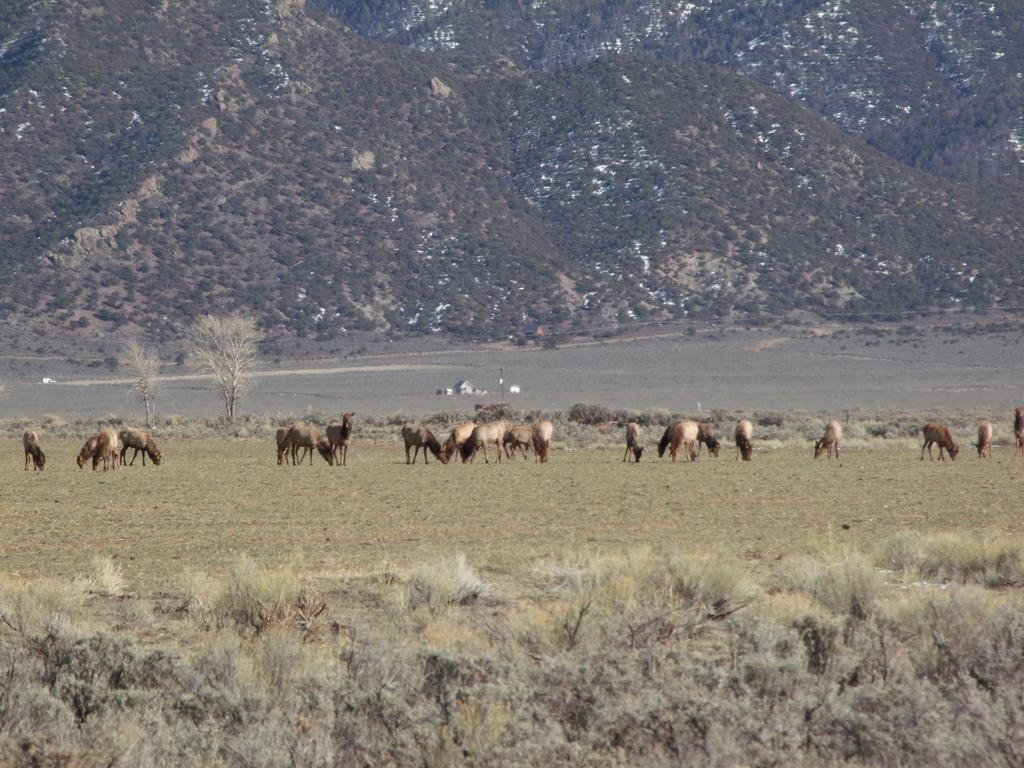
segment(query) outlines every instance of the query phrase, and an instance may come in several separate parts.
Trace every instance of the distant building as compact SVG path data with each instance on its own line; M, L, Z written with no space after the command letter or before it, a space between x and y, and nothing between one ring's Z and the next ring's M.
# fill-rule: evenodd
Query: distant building
M545 336L545 331L542 325L536 323L532 323L525 326L523 333L528 338L539 338Z
M521 394L521 389L519 385L509 385L509 394Z
M453 389L455 394L462 395L470 395L474 393L475 388L469 380L461 380L456 382Z

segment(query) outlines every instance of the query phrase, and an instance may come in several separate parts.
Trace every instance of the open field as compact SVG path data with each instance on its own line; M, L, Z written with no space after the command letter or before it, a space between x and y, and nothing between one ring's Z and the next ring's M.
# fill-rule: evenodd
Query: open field
M115 558L133 585L166 585L188 567L219 573L243 553L272 566L301 551L309 568L325 573L372 569L388 561L404 567L459 550L478 563L503 567L582 548L610 551L641 545L692 551L721 550L754 560L820 549L828 543L867 548L897 530L958 532L975 540L1024 533L1020 502L1024 495L1024 460L1015 459L1011 448L997 448L991 461L978 460L966 444L958 462L921 462L914 443L845 452L841 463L811 460L810 448L758 451L752 463L737 462L727 446L718 460L705 457L691 465L656 459L653 447L640 465L623 465L620 449L557 450L547 466L525 461L406 467L401 446L356 444L348 468L329 467L318 456L312 466L277 467L272 442L251 440L163 440L164 464L158 468L127 467L111 472L79 470L74 462L79 442L47 442L48 464L44 474L21 471L20 445L7 441L0 446L6 459L5 499L0 511L0 573L70 576L81 571L98 552Z
M357 442L347 467L278 467L267 439L163 440L164 464L96 472L73 465L79 441L50 439L45 473L22 472L15 442L0 442L6 466L0 532L0 765L159 768L184 765L336 768L345 765L420 765L430 768L501 765L801 766L964 765L1019 766L1024 758L1024 521L1020 515L1024 462L1003 446L986 462L965 451L957 462L921 462L912 440L866 441L837 462L812 461L808 445L758 450L750 464L735 461L730 451L689 465L654 459L626 466L618 448L556 449L549 463L406 466L399 444Z
M1024 338L1021 333L979 334L862 335L851 329L840 337L787 329L783 331L736 331L588 342L549 350L531 346L454 346L418 353L405 350L389 355L386 344L373 354L262 362L241 404L242 412L264 418L313 412L353 410L360 414L425 413L465 409L477 401L498 402L498 369L503 367L506 384L520 384L523 393L511 400L521 409L565 409L579 401L600 402L614 407L659 408L692 413L718 408L784 410L1005 408L1018 404L1024 356ZM60 416L66 419L135 414L140 409L123 372L77 366L49 357L26 360L0 357L0 377L7 385L7 395L0 399L0 418ZM167 363L158 400L158 412L196 418L219 416L222 410L208 382L187 367ZM467 379L490 392L484 397L447 398L434 395L439 387L452 386L457 379ZM40 385L42 376L57 378L57 384Z

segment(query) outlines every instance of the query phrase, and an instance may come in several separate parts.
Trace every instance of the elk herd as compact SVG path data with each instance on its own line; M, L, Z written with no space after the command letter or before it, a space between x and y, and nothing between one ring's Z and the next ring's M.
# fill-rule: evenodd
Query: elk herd
M424 465L428 462L428 453L445 465L457 454L463 463L472 462L480 452L485 462L515 459L518 453L524 460L532 450L536 462L547 463L555 427L550 420L542 419L531 425L519 425L500 420L483 423L464 422L450 428L443 442L425 425L405 424L401 429L407 464L415 464L422 451ZM353 439L354 413L344 413L340 421L331 422L323 433L313 425L297 422L276 431L277 464L299 466L308 458L312 465L314 450L330 465L346 466L348 451ZM90 462L94 471L102 463L104 470L114 470L125 464L127 451L132 448L131 467L141 452L143 467L147 458L155 465L160 465L162 456L149 431L130 427L119 429L109 427L88 438L75 461L80 469ZM658 445L659 459L668 451L673 462L677 461L681 448L684 461L695 461L704 446L714 458L719 455L721 445L710 423L684 419L670 424L664 431ZM933 447L937 446L939 460L956 459L960 451L948 427L928 421L922 428L923 443L920 458L926 453L933 459ZM813 456L839 459L844 427L832 419L814 445ZM22 436L26 471L42 471L47 461L36 432L29 429ZM751 462L753 453L754 428L750 420L740 419L733 430L736 458ZM626 449L622 462L639 462L645 450L643 428L635 421L625 426ZM994 432L991 421L982 420L978 423L975 447L980 458L990 458ZM1024 457L1024 405L1014 411L1014 432L1017 456Z

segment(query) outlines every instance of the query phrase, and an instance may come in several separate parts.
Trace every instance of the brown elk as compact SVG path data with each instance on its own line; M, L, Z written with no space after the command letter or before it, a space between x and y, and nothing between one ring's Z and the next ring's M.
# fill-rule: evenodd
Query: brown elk
M118 436L121 443L119 458L122 466L125 462L125 457L128 449L132 448L135 452L129 466L133 465L138 454L142 452L142 463L145 467L147 454L155 466L160 466L162 455L152 438L150 431L129 427L119 431Z
M104 466L104 471L117 468L119 464L120 441L116 429L108 428L87 439L76 460L79 468L83 468L86 461L92 459L92 470L96 470L101 460Z
M681 445L684 450L684 461L696 461L696 449L699 433L699 426L697 422L690 420L681 420L667 427L659 443L658 450L659 459L664 456L667 448L674 463L677 459L678 452Z
M840 445L843 433L841 423L835 420L831 420L827 425L822 438L816 441L814 451L814 459L818 458L826 451L830 460L834 452L836 460L840 458Z
M1016 456L1024 456L1024 406L1020 406L1015 409L1014 428L1014 432L1016 440Z
M542 463L548 463L550 444L553 437L554 429L553 423L550 420L544 419L537 422L534 426L532 432L532 440L536 461Z
M452 428L448 437L443 446L443 451L446 458L450 460L456 451L460 451L460 456L463 445L468 441L477 425L473 422L464 422ZM463 464L468 459L463 456Z
M348 450L352 443L354 412L342 414L342 421L329 424L326 431L327 439L331 457L331 462L341 466L347 466L347 456Z
M753 443L752 444L753 430L753 425L748 419L742 419L737 424L735 429L734 438L738 453L736 458L741 458L745 461L750 461L752 457Z
M528 459L527 454L532 445L532 428L528 426L517 425L509 427L504 436L502 441L507 458L514 459L516 450L520 451L524 460Z
M987 420L981 420L978 425L977 440L975 444L979 458L990 458L994 431L991 422Z
M415 464L420 451L422 448L424 459L424 464L428 463L427 454L429 450L443 464L448 464L448 459L443 453L441 444L430 430L426 427L413 424L407 424L403 426L401 434L405 445L406 464ZM410 448L415 449L410 463Z
M314 450L320 454L328 464L333 464L333 454L328 439L323 437L317 428L302 422L298 422L289 429L287 437L293 465L297 466L303 462L307 454L309 455L309 464L313 465L313 454ZM300 449L304 452L302 458L297 457Z
M631 453L635 462L639 463L644 449L642 445L643 430L637 422L629 422L626 426L626 447L623 462L627 462Z
M290 427L281 427L276 432L277 465L290 464L290 454L291 446L289 438L289 433Z
M707 422L701 422L699 425L697 451L697 456L700 455L702 446L706 445L711 455L716 458L719 456L720 448L720 443L714 432L713 426Z
M482 451L485 458L485 463L489 463L487 455L486 446L492 444L496 447L497 455L497 463L501 463L502 443L508 427L505 421L500 420L480 425L476 425L469 437L463 444L460 450L463 462L472 461L477 451Z
M23 434L22 440L25 459L25 470L28 472L30 461L34 471L40 471L44 470L45 462L45 454L39 444L38 437L35 431L31 430L26 430Z
M956 444L949 429L943 425L929 422L922 427L922 432L924 439L921 455L922 462L926 448L931 461L932 457L932 444L939 444L939 461L944 460L943 452L948 452L951 460L955 460L959 452L959 448Z

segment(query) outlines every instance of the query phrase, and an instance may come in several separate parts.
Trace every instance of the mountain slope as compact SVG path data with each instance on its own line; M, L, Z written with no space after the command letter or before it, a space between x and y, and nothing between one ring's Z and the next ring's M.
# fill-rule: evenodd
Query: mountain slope
M943 176L971 181L1024 184L1024 0L993 0L989 2L910 0L701 0L667 3L650 0L566 0L528 3L485 0L319 0L364 36L449 55L488 61L498 55L532 68L555 69L598 58L626 55L671 60L695 59L726 67L812 108L844 130L861 137L905 163Z
M447 58L361 38L327 14L310 13L301 2L256 0L186 4L18 2L0 11L0 308L5 322L68 335L141 330L158 340L175 337L200 312L241 308L257 311L270 335L330 338L360 330L505 338L535 320L561 327L605 327L644 318L709 317L866 308L883 311L963 305L1024 304L1024 287L1016 277L1022 244L1015 197L937 179L908 168L746 78L696 62L617 57L544 70Z

